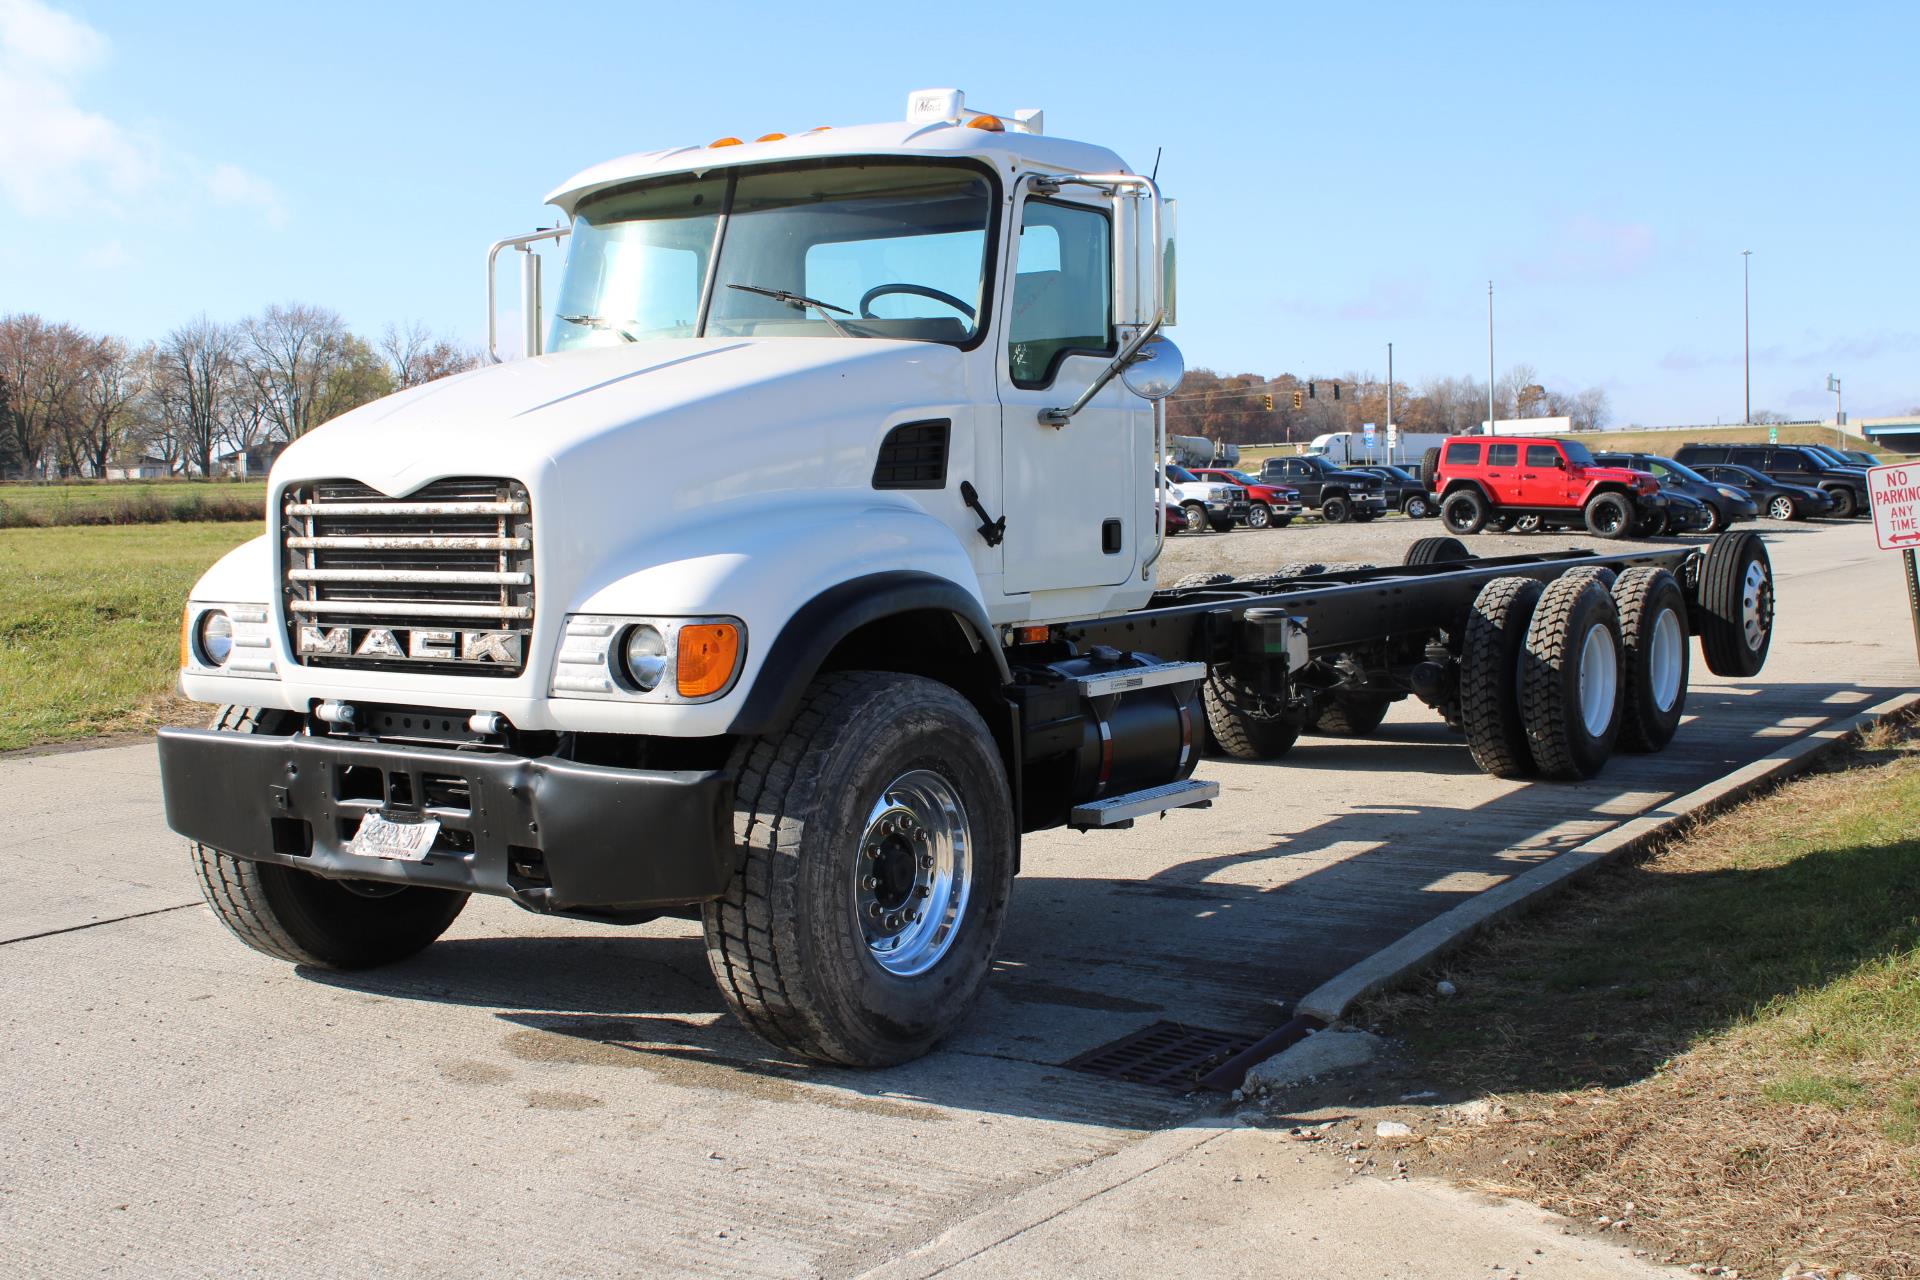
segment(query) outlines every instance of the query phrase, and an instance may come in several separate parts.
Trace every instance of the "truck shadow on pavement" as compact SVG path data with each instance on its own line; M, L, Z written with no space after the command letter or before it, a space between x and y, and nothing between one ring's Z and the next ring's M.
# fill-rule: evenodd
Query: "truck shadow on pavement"
M1218 1100L1082 1074L1062 1064L1162 1020L1256 1039L1289 1017L1292 1003L1330 977L1475 894L1780 745L1786 718L1802 729L1899 692L1841 684L1719 684L1692 690L1687 724L1664 754L1615 757L1599 777L1583 784L1496 784L1477 775L1462 741L1437 720L1398 715L1368 740L1306 737L1281 761L1209 763L1224 788L1213 826L1192 830L1207 852L1122 845L1137 835L1051 833L1030 839L989 988L972 1016L940 1050L917 1062L879 1072L827 1068L781 1057L727 1015L709 976L698 926L673 919L622 932L547 920L533 936L445 939L412 961L370 974L307 974L314 980L388 998L485 1008L509 1027L501 1047L516 1059L644 1069L669 1079L753 1093L894 1105L902 1102L1129 1128L1155 1128ZM1425 780L1417 798L1396 796L1386 773Z

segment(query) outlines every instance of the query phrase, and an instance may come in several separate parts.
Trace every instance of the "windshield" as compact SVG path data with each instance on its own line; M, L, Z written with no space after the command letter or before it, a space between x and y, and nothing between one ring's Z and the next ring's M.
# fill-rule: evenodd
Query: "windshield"
M1229 477L1235 482L1242 485L1250 485L1260 483L1254 477L1243 471L1235 470L1223 470L1220 474Z
M1714 483L1698 472L1685 465L1669 459L1658 459L1659 465L1688 480L1704 484L1710 484Z
M871 162L758 170L708 176L674 175L587 199L578 210L550 344L552 350L680 337L845 336L965 343L978 334L985 290L987 230L993 205L991 182L971 166Z
M1168 479L1178 484L1197 483L1199 478L1185 469L1175 464L1167 464L1165 469Z
M1592 466L1597 465L1593 454L1583 443L1562 438L1559 442L1571 464L1582 466Z

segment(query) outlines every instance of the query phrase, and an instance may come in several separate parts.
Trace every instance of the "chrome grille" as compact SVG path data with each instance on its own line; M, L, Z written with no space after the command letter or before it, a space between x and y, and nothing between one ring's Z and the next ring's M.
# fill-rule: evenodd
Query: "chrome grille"
M439 480L402 498L389 497L353 480L326 480L291 486L283 499L284 598L289 649L305 665L509 676L523 670L534 617L532 526L527 490L517 482L489 477Z

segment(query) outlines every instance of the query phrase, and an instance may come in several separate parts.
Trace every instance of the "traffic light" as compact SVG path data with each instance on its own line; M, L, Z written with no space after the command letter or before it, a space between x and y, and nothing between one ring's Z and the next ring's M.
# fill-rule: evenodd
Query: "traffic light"
M1271 393L1266 393L1263 397L1265 411L1272 412L1274 405L1273 397Z
M1309 398L1316 398L1316 384L1312 382L1309 382L1307 392Z
M1336 382L1333 386L1333 399L1336 401L1340 399L1340 385Z
M1304 393L1296 388L1292 394L1292 408L1296 411L1303 409L1304 399Z

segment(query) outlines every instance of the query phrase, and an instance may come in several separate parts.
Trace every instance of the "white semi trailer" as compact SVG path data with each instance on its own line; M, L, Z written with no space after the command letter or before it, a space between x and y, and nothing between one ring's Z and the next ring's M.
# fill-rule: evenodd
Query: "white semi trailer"
M788 1052L866 1066L920 1055L966 1015L990 969L1026 831L1123 829L1142 816L1209 803L1219 784L1193 776L1203 750L1276 758L1307 728L1363 734L1410 693L1462 727L1473 758L1496 773L1583 776L1617 746L1657 750L1680 721L1691 632L1716 671L1757 671L1771 636L1771 572L1757 538L1727 534L1710 549L1472 559L1448 537L1416 542L1404 566L1160 583L1163 428L1155 406L1177 383L1167 210L1157 186L1103 147L1044 136L1037 114L988 115L940 89L913 93L902 121L638 153L585 170L552 193L562 226L494 246L525 251L542 237L571 239L550 335L528 323L525 356L415 388L346 414L293 443L272 467L266 532L219 561L192 590L182 623L182 688L219 710L213 728L160 735L165 801L216 915L249 946L295 964L348 969L392 962L432 943L476 892L540 912L632 925L672 913L700 919L715 981L741 1022ZM686 467L685 440L729 466Z

